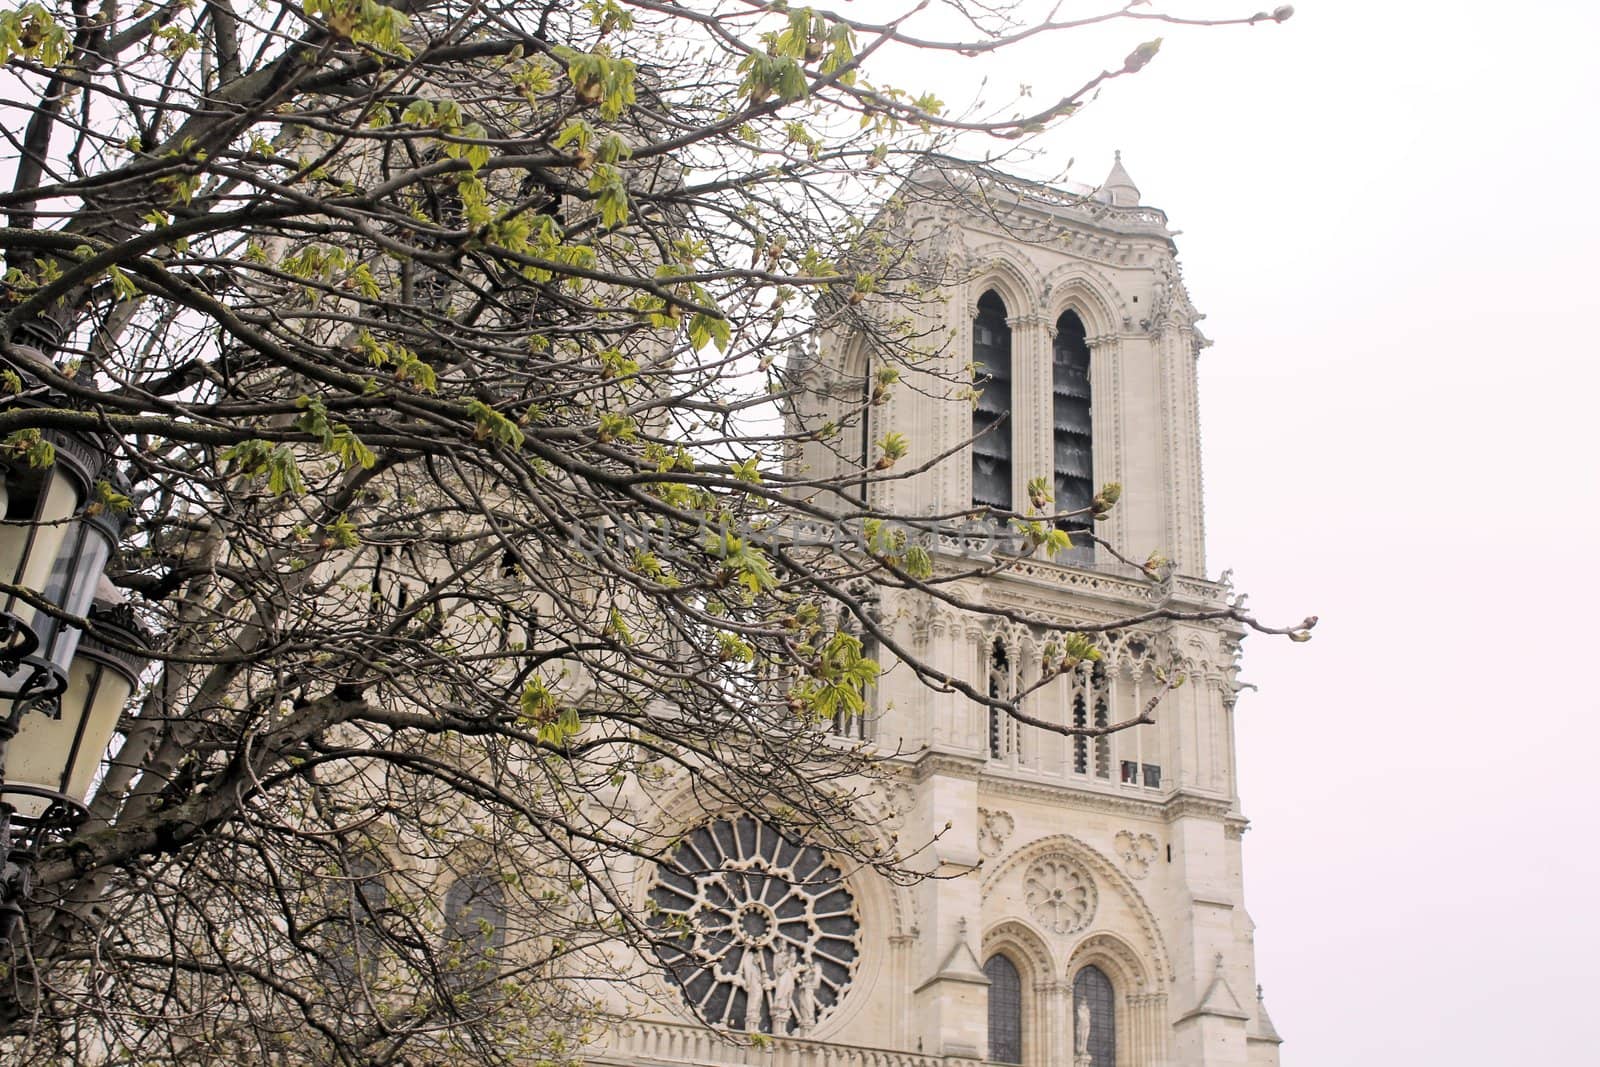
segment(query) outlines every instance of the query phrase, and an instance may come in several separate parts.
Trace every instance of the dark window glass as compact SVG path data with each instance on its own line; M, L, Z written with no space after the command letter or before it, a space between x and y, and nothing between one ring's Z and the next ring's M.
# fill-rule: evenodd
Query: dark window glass
M1121 762L1121 781L1126 784L1137 784L1139 780L1139 765L1134 761L1125 760Z
M1012 401L1011 331L1007 323L1007 311L999 296L990 290L980 299L974 326L973 358L979 378L979 401L973 416L973 503L1012 509L1011 481Z
M1001 1063L1018 1064L1022 1063L1021 982L1018 970L1006 956L998 954L990 957L984 966L984 974L989 978L988 1007L989 1060Z
M869 502L869 470L875 461L872 455L872 423L871 412L878 395L869 357L863 378L860 405L860 425L858 430L860 450L861 483L856 494L856 499L864 508Z
M336 910L328 929L328 978L337 996L351 994L358 985L358 977L377 977L383 941L381 919L387 905L387 888L384 882L382 864L370 856L356 856L349 861L347 877L342 880L342 892L332 903Z
M988 695L994 699L1004 699L1010 696L1010 672L1008 660L1003 644L997 639L991 649L989 668ZM997 709L989 708L990 758L999 758L1006 754L1009 717Z
M1159 765L1149 764L1143 764L1143 770L1144 784L1148 787L1159 787L1161 783L1161 769Z
M1103 662L1095 662L1091 667L1081 668L1071 706L1071 725L1075 727L1105 727L1109 725L1109 682ZM1088 774L1090 769L1090 756L1092 751L1094 776L1108 780L1111 774L1110 739L1106 734L1091 738L1076 734L1072 739L1072 771L1077 774Z
M504 890L498 879L488 874L474 874L458 878L447 893L444 908L446 951L445 966L454 979L464 985L472 985L493 977L498 971L498 955L505 942L505 915Z
M1084 324L1074 312L1067 311L1057 320L1052 372L1054 471L1054 507L1057 512L1075 511L1089 506L1094 496L1091 437L1091 397L1089 371L1090 354ZM1074 548L1066 559L1087 564L1093 560L1093 545L1086 538L1074 538ZM1062 521L1061 525L1070 533L1088 530L1093 521L1086 515Z
M863 695L868 705L859 713L852 713L843 707L835 713L831 723L831 732L838 736L863 740L867 739L867 713L870 709L874 690L870 687ZM839 625L840 631L855 637L861 642L861 657L880 662L880 668L887 666L880 661L880 648L877 639L854 614L841 609ZM861 595L868 610L876 620L875 600L855 590L851 591L857 595Z
M1073 1016L1074 1050L1080 1047L1081 1036L1078 1032L1079 1020L1085 1017L1079 1006L1088 1005L1087 1019L1089 1026L1087 1049L1090 1059L1090 1067L1116 1067L1116 1033L1114 992L1109 980L1101 970L1091 965L1079 971L1073 982Z
M1087 765L1088 739L1082 735L1076 735L1072 737L1073 749L1073 772L1077 774L1087 774ZM1084 727L1088 725L1087 716L1087 704L1084 692L1080 689L1074 696L1072 708L1072 725L1076 727Z
M1095 662L1091 676L1094 689L1094 726L1102 728L1109 726L1108 684L1102 662ZM1105 779L1110 778L1110 736L1101 734L1094 739L1095 755L1095 772L1097 777Z

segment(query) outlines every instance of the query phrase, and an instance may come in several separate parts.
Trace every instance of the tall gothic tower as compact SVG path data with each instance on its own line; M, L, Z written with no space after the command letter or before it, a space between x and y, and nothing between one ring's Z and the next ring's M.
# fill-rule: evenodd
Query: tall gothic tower
M900 774L865 820L910 842L934 842L918 857L932 877L905 888L827 867L826 858L780 842L749 816L714 818L687 837L683 860L705 878L657 875L651 899L693 923L721 924L744 950L739 962L679 973L690 1000L732 1030L761 1030L787 1038L767 1048L729 1045L678 1021L638 1022L611 1039L611 1061L915 1067L982 1061L1044 1067L1277 1067L1279 1041L1257 993L1251 919L1244 908L1233 717L1240 631L1233 623L1152 618L1102 636L1103 659L1058 674L1022 699L1023 712L1042 722L1093 728L1135 719L1158 696L1150 722L1100 736L1066 736L997 715L955 687L929 688L888 655L871 714L841 728L897 756ZM858 446L809 445L796 466L823 477L861 466L867 443L901 432L912 450L899 464L919 473L873 484L866 499L886 513L950 517L986 505L1023 511L1042 484L1061 511L1089 506L1099 486L1120 482L1123 497L1094 528L1114 552L1087 542L1057 556L1017 558L989 577L959 579L961 597L1003 610L980 616L918 591L883 595L877 610L885 634L973 688L1013 696L1040 679L1051 626L1225 608L1231 588L1206 576L1195 361L1206 342L1181 278L1165 214L1145 205L1119 159L1101 189L1078 195L922 175L904 195L908 254L925 265L938 297L902 310L935 352L868 409L869 427L850 420L877 373L870 340L843 336L814 356L806 372L815 417L836 406ZM941 521L929 544L937 573L955 574L996 553L1015 552L984 526ZM713 869L759 870L778 895L767 901L717 878ZM804 952L762 947L787 920ZM1156 584L1116 557L1142 561L1164 557Z

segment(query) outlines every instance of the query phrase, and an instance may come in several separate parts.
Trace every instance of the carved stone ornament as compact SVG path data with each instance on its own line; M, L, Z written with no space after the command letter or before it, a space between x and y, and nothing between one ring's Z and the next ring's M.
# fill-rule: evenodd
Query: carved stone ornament
M884 805L883 826L891 831L902 829L917 797L911 787L903 783L893 783L883 789L883 801Z
M859 956L859 908L838 870L819 848L795 840L751 815L714 820L687 835L668 860L658 865L649 896L656 908L650 923L663 939L655 946L658 959L696 1013L708 1023L737 1030L782 1035L808 1033L837 1006L854 973Z
M1119 831L1115 838L1115 846L1129 876L1135 879L1143 879L1148 873L1151 865L1159 855L1160 843L1153 835L1146 833L1136 834L1130 831Z
M1003 851L1006 841L1015 829L1015 823L1011 815L1004 811L991 811L987 809L978 808L978 845L980 853L987 858L994 858Z
M1034 918L1042 928L1058 935L1075 933L1088 925L1096 911L1097 891L1092 876L1064 857L1042 857L1029 867L1024 877L1025 902Z

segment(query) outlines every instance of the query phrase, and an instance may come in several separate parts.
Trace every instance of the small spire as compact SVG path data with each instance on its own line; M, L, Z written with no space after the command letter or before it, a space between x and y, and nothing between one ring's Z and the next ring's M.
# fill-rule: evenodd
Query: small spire
M1262 986L1257 984L1257 1005L1253 1038L1276 1044L1282 1043L1282 1039L1276 1030L1265 1006Z
M1120 150L1116 150L1112 169L1101 186L1101 199L1113 206L1127 207L1139 205L1140 191L1122 164Z

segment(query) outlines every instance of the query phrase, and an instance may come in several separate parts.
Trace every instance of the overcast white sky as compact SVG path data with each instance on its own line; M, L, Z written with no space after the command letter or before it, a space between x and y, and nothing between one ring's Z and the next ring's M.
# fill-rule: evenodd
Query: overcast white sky
M991 106L1027 86L1037 107L1056 100L1158 33L1165 46L1137 77L1119 79L1052 136L1028 175L1099 182L1118 148L1145 201L1168 212L1204 330L1215 342L1200 362L1210 573L1228 568L1261 617L1284 624L1321 616L1311 643L1249 639L1237 720L1248 906L1256 922L1257 964L1288 1067L1498 1067L1600 1063L1591 1020L1600 1006L1600 725L1600 661L1593 648L1600 504L1591 440L1600 398L1600 239L1600 4L1590 0L1303 0L1288 23L1191 31L1143 24L1073 32L989 66ZM976 96L980 60L890 56L873 74L958 105ZM1245 15L1276 0L1167 0L1175 14ZM850 10L905 11L911 0L860 0ZM1062 0L1065 15L1112 7L1116 0ZM1020 0L1041 15L1052 0Z
M1286 25L1174 34L1143 74L1119 81L1055 138L1075 180L1098 182L1117 147L1146 200L1170 213L1193 295L1215 344L1201 359L1210 557L1270 620L1323 619L1311 644L1249 640L1243 676L1261 687L1241 700L1238 727L1246 839L1246 886L1268 1006L1283 1036L1285 1067L1436 1064L1465 1067L1598 1062L1591 1021L1600 991L1600 802L1596 802L1597 686L1591 640L1599 527L1592 437L1600 382L1600 229L1594 199L1600 188L1600 68L1591 57L1600 31L1596 4L1306 0ZM1045 55L1013 76L1049 98L1051 76L1114 64L1147 29Z

